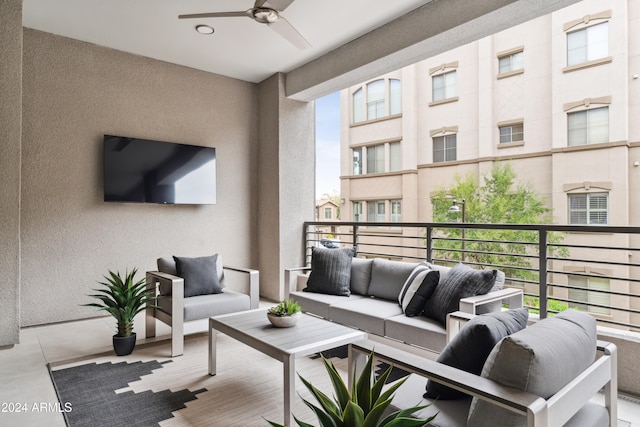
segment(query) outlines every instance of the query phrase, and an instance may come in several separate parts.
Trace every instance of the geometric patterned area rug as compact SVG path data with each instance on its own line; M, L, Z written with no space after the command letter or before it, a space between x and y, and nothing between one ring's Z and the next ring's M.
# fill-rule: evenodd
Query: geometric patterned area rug
M61 369L52 369L49 364L49 370L67 425L71 427L124 426L157 426L159 422L173 417L172 412L186 407L184 403L197 399L197 394L207 390L203 388L193 392L185 389L174 392L167 390L155 392L149 390L136 393L130 390L118 391L128 387L129 383L140 380L142 376L152 374L154 370L163 369L164 363L171 363L171 360L161 363L155 360L145 362L93 363Z

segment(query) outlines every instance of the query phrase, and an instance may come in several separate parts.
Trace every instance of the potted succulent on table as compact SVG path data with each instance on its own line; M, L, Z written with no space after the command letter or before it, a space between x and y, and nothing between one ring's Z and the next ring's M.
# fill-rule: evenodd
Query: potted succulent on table
M267 316L270 322L276 327L290 327L295 325L301 315L301 306L295 301L291 299L285 299L278 305L268 309Z
M300 379L317 401L320 407L303 398L303 402L315 413L320 427L410 427L424 426L435 419L435 415L427 419L411 418L413 413L429 406L429 405L416 406L389 413L388 409L394 397L394 392L409 378L406 377L394 383L387 388L383 388L392 370L392 365L376 379L373 367L374 352L368 356L366 364L359 377L355 377L350 391L332 362L322 356L323 362L331 380L334 391L333 399L313 386L308 380L298 374ZM300 420L293 416L299 427L314 427ZM280 424L266 420L272 427L285 427Z
M130 272L126 271L123 279L119 272L115 273L109 270L109 276L104 276L107 282L98 282L106 287L102 289L93 289L100 294L88 295L101 301L98 303L91 303L82 305L96 307L109 313L117 320L117 332L113 337L113 347L118 356L129 355L135 347L136 335L133 331L134 316L148 308L158 308L157 306L146 304L155 301L158 297L153 292L146 289L146 282L144 278L134 283L134 278L137 272L137 267Z

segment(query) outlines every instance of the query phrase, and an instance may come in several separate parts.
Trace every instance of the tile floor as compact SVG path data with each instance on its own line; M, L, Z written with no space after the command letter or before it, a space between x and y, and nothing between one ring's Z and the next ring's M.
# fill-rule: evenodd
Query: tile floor
M48 325L21 329L20 343L10 348L0 348L0 426L23 427L34 426L65 427L64 419L57 406L57 398L51 382L46 364L85 358L100 353L112 351L111 338L115 326L111 317ZM625 398L619 398L618 405L620 427L640 427L640 404ZM187 332L206 331L207 325L206 321L192 322L187 325ZM169 329L158 322L157 339L166 339ZM136 322L138 334L144 334L144 321L141 316Z

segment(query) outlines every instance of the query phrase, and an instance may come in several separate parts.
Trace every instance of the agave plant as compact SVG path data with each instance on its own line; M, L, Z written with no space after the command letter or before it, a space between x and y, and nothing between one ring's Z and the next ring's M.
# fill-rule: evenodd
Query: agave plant
M383 390L384 385L392 370L391 366L381 375L376 380L373 371L373 366L374 352L369 355L366 364L358 379L354 376L353 386L350 391L331 361L322 356L322 360L331 379L334 391L333 400L315 387L303 377L299 376L305 386L313 395L320 406L315 405L302 397L303 402L312 410L318 419L319 427L409 427L424 426L435 418L435 415L427 419L410 418L411 414L428 406L416 406L394 412L384 416L394 397L394 392L406 381L406 377ZM311 424L306 423L293 416L299 427L315 427ZM268 420L267 421L272 427L286 427Z
M107 282L98 282L106 287L106 289L93 289L101 294L88 295L97 299L102 303L95 303L84 304L82 305L96 307L109 313L116 319L117 325L117 336L124 337L132 336L134 317L140 312L148 308L158 308L152 305L147 306L147 303L154 301L159 297L153 295L153 291L147 291L145 278L134 283L134 278L137 272L137 267L130 272L125 271L125 276L123 280L119 272L115 273L109 270L109 276L104 276Z

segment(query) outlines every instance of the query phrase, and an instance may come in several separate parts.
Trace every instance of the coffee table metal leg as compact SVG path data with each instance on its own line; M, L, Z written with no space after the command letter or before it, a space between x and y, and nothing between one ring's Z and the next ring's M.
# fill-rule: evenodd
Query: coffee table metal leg
M283 359L284 372L284 420L283 424L286 426L291 426L291 412L293 405L293 399L295 392L295 355L290 355Z
M208 373L212 376L216 374L216 341L217 335L216 331L213 327L212 321L210 318L209 323L209 336L208 334L209 342L209 348Z

